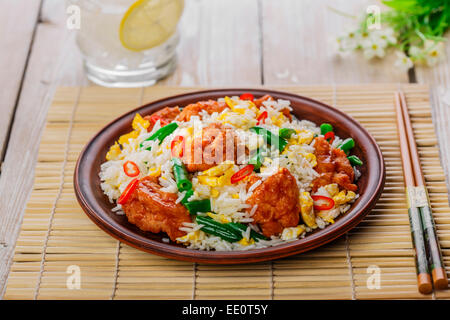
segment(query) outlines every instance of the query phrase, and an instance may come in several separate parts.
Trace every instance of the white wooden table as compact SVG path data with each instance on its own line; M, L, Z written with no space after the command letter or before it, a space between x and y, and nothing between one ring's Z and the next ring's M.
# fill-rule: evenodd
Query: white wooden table
M370 4L378 3L372 0L187 0L181 24L181 42L179 48L179 61L176 73L157 85L204 86L237 86L327 84L389 82L401 83L416 82L430 84L434 121L439 139L442 162L448 178L450 156L449 137L450 106L444 103L442 92L450 89L450 40L447 44L448 58L435 69L416 68L408 74L394 68L392 58L368 63L359 55L339 59L330 45L330 40L342 32L351 21L331 11L328 6L354 14L359 14ZM24 209L31 190L40 136L45 122L46 114L54 92L58 86L89 85L83 70L81 58L75 43L75 34L66 28L65 0L0 0L0 7L0 128L0 297L2 296L22 219Z

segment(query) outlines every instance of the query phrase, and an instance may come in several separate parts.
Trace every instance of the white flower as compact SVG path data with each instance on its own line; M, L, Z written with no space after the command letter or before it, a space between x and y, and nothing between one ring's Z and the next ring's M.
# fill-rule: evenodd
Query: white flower
M427 65L431 67L434 66L442 60L445 56L445 54L443 42L437 42L430 40L426 40L424 46L424 54L425 54L424 58Z
M363 47L364 47L364 44L367 44L369 40L371 43L371 33L367 31L363 31L365 32L358 33L358 38L357 40L359 44Z
M372 47L374 43L375 45L376 43L377 47L383 48L383 49L387 47L388 43L385 39L381 37L378 30L369 33L367 33L368 35L365 39L361 40L361 44L364 49L367 48Z
M365 58L369 60L375 57L376 56L380 58L384 57L385 55L384 47L378 42L380 41L372 41L368 40L363 42L363 50Z
M401 51L396 51L397 59L394 64L395 66L399 68L403 71L406 71L414 66L412 60Z
M410 47L408 52L410 57L413 57L419 59L422 55L422 51L419 47L415 46L412 46Z
M357 48L359 44L358 42L359 38L358 33L354 31L349 32L343 36L337 39L340 51L349 51L353 50Z
M391 45L393 45L397 43L397 39L394 34L394 30L391 28L382 28L384 29L377 30L373 32L373 36L376 37L377 37L385 43Z

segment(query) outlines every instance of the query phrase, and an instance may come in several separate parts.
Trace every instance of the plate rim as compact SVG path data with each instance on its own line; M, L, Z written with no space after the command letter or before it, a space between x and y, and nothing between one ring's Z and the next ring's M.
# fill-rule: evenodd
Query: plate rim
M86 143L78 157L74 171L73 182L76 198L86 215L101 229L116 239L140 250L161 256L186 261L213 264L237 264L259 262L281 258L308 251L326 244L342 236L359 224L362 220L375 206L383 191L386 178L386 169L383 155L379 146L371 134L357 121L349 115L332 106L320 101L294 93L262 88L211 88L206 90L191 91L154 100L133 109L115 118L104 126ZM382 174L376 185L375 190L359 212L351 214L352 209L333 224L317 232L298 240L271 247L241 251L206 251L184 248L140 236L136 234L132 237L108 223L90 206L81 189L79 179L80 167L86 153L89 148L107 128L124 118L152 105L156 105L166 101L192 97L200 95L204 96L221 94L225 95L246 93L250 92L258 94L271 94L275 96L295 96L296 100L301 100L330 109L358 127L371 142L377 157L379 166L375 168Z

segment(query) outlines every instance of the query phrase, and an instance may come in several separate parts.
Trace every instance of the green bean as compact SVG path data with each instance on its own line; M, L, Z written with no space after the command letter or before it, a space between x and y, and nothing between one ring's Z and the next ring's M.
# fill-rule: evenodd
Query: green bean
M177 185L178 191L182 192L183 191L187 191L191 189L192 189L192 183L189 179L188 174L184 165L179 158L174 157L173 159L172 157L173 170L175 178Z
M216 221L209 217L197 216L196 219L197 223L204 226L200 229L207 233L218 236L223 239L227 241L232 243L233 242L239 241L242 237L242 235L238 235L234 232L228 229L222 224Z
M264 140L270 145L274 145L278 147L279 151L282 152L288 143L285 139L281 138L280 137L265 129L260 127L251 127L250 130L258 134L263 136Z
M363 165L362 159L361 161L356 155L352 155L347 157L349 161L352 166L359 166Z
M190 213L191 214L196 214L199 212L203 213L210 212L211 210L211 203L209 199L204 199L202 200L195 200L187 202L184 204Z
M149 141L158 140L160 145L166 137L172 133L178 128L178 124L175 122L173 122L169 124L163 127L162 127L158 130L152 135L144 141ZM143 143L141 143L139 147L143 147ZM150 147L145 150L151 150L151 147Z
M331 124L327 123L322 123L324 124L321 124L320 128L322 136L323 135L324 135L329 132L333 131L333 128Z
M240 233L242 237L242 232L244 232L247 230L247 226L245 225L244 224L231 222L224 225L228 227L229 227L237 232L241 232ZM261 234L253 230L251 230L250 233L250 238L252 238L256 240L256 241L261 240L268 240L268 238Z
M254 171L255 171L259 170L262 165L264 161L264 157L267 151L264 147L261 147L253 154L249 161L249 164L253 164L254 166Z
M338 147L338 149L340 149L347 153L355 146L355 141L351 138L346 138Z
M186 205L188 202L188 200L194 193L193 189L189 189L191 190L187 190L185 195L181 201L182 204L186 206Z
M294 134L297 132L293 129L289 128L281 128L279 131L279 135L281 138L288 139Z

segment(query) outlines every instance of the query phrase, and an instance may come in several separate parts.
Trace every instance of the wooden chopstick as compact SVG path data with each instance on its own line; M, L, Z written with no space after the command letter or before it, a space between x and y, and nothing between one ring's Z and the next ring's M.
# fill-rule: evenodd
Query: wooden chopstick
M403 92L397 92L401 103L403 119L405 126L408 143L415 181L415 191L416 205L420 211L424 236L425 236L427 253L432 276L433 284L435 289L448 289L448 281L442 258L441 252L431 208L424 177L420 162L420 158L415 140L406 100L405 96Z
M415 182L408 142L403 115L400 96L398 92L395 95L395 104L397 120L398 132L400 143L400 147L402 164L406 189L408 209L413 246L415 249L415 258L417 278L418 288L419 292L425 294L432 292L432 285L428 265L424 236L421 220L420 209L416 207L412 201L413 199L410 195L415 189Z

